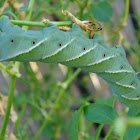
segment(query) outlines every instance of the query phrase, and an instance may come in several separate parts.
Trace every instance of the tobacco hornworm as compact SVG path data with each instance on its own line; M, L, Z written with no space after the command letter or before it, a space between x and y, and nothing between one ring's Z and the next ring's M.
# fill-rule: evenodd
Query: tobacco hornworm
M39 31L33 31L29 30L27 31L23 30L19 27L12 24L6 16L2 16L0 19L0 41L1 57L1 61L38 61L48 63L59 63L63 64L67 66L78 67L89 72L93 72L100 76L101 78L105 79L111 88L115 96L122 102L128 106L134 108L140 108L140 82L137 75L133 69L128 62L126 58L125 52L121 46L116 46L112 48L108 47L104 40L100 35L96 34L93 39L87 39L83 32L79 26L74 23L72 27L72 31L65 32L60 30L56 25L50 24L45 28Z

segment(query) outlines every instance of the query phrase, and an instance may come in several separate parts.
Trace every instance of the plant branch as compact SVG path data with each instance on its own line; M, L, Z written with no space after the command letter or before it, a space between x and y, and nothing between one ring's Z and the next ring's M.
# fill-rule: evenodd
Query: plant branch
M113 130L113 126L111 126L108 132L103 140L108 140L108 138L112 132Z
M127 125L130 126L140 127L140 118L136 117L132 118L134 117L130 118L129 116L127 119L126 117L127 123Z
M46 27L47 25L46 24L42 22L28 21L14 20L9 20L14 24L19 25L32 26L42 27ZM48 22L54 24L58 26L69 26L74 22L70 21L56 21L52 22Z
M118 31L115 31L115 33L111 35L111 37L106 41L108 42L112 40L122 29L123 28L127 25L127 20L129 13L129 0L126 0L126 8L123 21L122 25L116 30Z
M57 108L58 108L61 101L61 99L62 99L66 89L75 78L79 73L80 73L81 69L77 69L74 73L75 74L71 75L69 79L65 82L61 84L61 88L57 98L55 102L48 115L46 119L41 127L33 139L34 140L38 140L42 132L46 126L47 124L51 119L53 114Z
M4 140L6 128L7 125L9 120L10 112L12 104L14 93L15 85L16 81L16 77L15 76L11 76L10 81L10 85L9 92L8 101L7 105L6 112L2 126L0 133L0 140Z
M80 0L76 0L77 3L80 8L84 7L83 6L82 2Z
M126 107L124 111L120 116L121 117L125 116L128 112L129 111L129 107Z
M126 7L125 14L123 22L123 26L126 26L127 24L127 20L129 12L129 0L126 0Z
M87 6L88 2L88 0L85 0L82 4L81 6L78 4L80 8L80 12L79 19L81 20L83 18L83 14L84 10Z
M0 66L1 70L5 71L6 72L11 76L21 77L20 76L20 74L19 73L15 73L14 71L8 69L7 66L3 65L5 64L0 63Z
M97 129L94 137L96 139L94 140L98 140L100 136L102 129L104 125L105 124L100 124Z
M6 112L2 126L0 133L0 140L4 140L5 138L5 133L7 125L9 120L10 112L13 100L14 94L15 85L16 81L16 77L19 77L20 76L19 72L20 62L15 62L15 63L12 69L10 70L4 65L1 63L0 62L0 66L4 71L9 72L7 73L11 76L10 79L10 85L8 99L6 110ZM34 1L35 0L30 0L29 7L29 12L27 16L28 17L27 20L30 20L33 7ZM28 29L28 27L23 27L24 29Z
M31 18L32 13L34 4L35 2L35 0L30 0L27 13L26 20L27 21L29 21Z

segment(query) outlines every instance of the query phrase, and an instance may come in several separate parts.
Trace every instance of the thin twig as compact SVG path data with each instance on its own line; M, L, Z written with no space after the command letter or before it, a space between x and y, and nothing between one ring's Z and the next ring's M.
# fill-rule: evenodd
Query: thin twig
M6 128L9 120L10 112L12 104L14 94L14 90L16 81L16 77L15 76L11 76L10 82L10 86L8 100L6 111L6 112L2 126L1 130L0 131L0 140L4 140Z

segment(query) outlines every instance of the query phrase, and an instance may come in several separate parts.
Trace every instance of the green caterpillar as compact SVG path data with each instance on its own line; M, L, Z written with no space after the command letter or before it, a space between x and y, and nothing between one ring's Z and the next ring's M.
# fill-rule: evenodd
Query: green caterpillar
M115 96L122 102L128 106L134 108L140 108L140 82L137 75L133 69L128 62L124 51L122 47L116 46L112 48L108 47L103 39L100 35L96 34L93 39L86 38L81 29L77 24L73 24L72 31L65 32L60 30L56 25L50 24L45 28L39 31L32 31L30 30L26 31L15 25L10 22L8 17L2 16L0 19L0 41L1 57L0 61L38 61L48 63L59 63L63 64L67 66L78 67L89 72L93 72L97 74L102 78L105 79L111 88Z

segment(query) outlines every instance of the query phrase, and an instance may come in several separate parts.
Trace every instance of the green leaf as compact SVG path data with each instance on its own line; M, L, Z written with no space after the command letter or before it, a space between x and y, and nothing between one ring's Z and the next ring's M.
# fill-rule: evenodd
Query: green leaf
M111 96L110 98L104 98L100 99L95 102L97 104L103 104L107 105L111 107L114 107L115 100L115 96Z
M15 13L19 13L23 11L27 11L28 9L28 7L20 7L20 9Z
M130 129L129 127L123 139L124 140L135 140L137 137L138 136L140 135L140 128L136 127L131 127Z
M115 109L107 105L101 104L91 104L87 106L84 108L84 113L87 120L95 123L111 124L113 123L114 119L118 117L118 115Z
M92 12L95 18L100 21L105 22L106 22L110 21L110 17L111 18L113 14L113 10L111 6L108 2L101 2L97 5L92 5Z
M78 121L80 117L81 113L82 115L83 107L81 107L80 110L76 111L73 116L71 121L70 122L68 130L68 136L70 140L79 140L78 137Z

